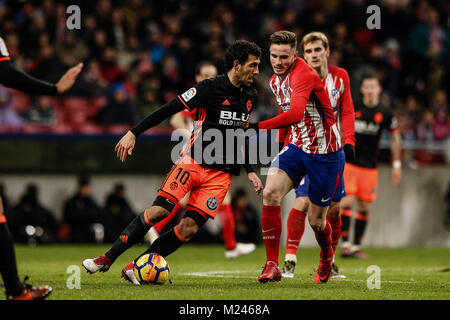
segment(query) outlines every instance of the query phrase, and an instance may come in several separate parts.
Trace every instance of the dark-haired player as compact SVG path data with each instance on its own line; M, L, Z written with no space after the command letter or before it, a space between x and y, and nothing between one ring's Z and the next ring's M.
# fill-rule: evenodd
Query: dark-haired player
M389 108L380 102L380 96L382 88L377 77L371 73L363 76L360 89L363 99L355 104L355 121L356 155L354 162L346 163L344 173L346 195L341 202L342 230L342 240L341 257L351 257L366 258L365 253L361 250L360 245L368 222L371 203L376 199L378 178L377 159L378 147L381 135L384 129L389 131L392 162L392 184L397 185L401 178L401 137L397 121ZM357 199L357 208L353 244L349 240L349 230L353 204Z
M235 219L231 204L231 198L228 192L218 210L222 228L222 236L225 246L225 257L230 259L246 255L254 251L256 247L254 243L241 243L236 241L235 232ZM175 129L181 129L181 134L186 135L184 140L188 141L193 128L196 110L190 111L186 109L172 116L170 120L171 126ZM153 226L146 235L146 239L151 244L159 235L165 226L178 216L180 210L186 205L189 195L188 193L177 205L172 211L169 216L164 219ZM198 83L204 80L213 78L217 76L217 69L214 64L208 61L203 61L197 65L195 73L195 81Z
M315 283L326 283L330 277L334 253L331 242L331 228L326 218L328 208L339 184L344 166L345 157L341 147L341 138L329 97L318 74L303 60L298 58L296 33L285 31L277 31L270 36L270 61L274 74L270 80L270 86L275 96L281 112L278 116L252 125L260 129L289 128L285 146L272 162L263 193L262 229L267 258L265 266L258 280L262 282L281 280L281 272L278 266L281 229L281 200L292 188L296 188L307 173L310 179L309 198L311 202L308 214L308 219L320 248L320 263L314 279Z
M195 125L191 140L182 153L182 157L176 162L166 177L152 206L130 223L108 252L97 258L84 260L83 265L88 272L107 271L119 255L142 239L150 227L167 216L178 202L190 191L191 193L185 214L178 225L155 240L146 252L157 253L165 257L169 255L190 239L209 218L214 218L228 190L231 180L231 175L239 175L241 165L236 162L237 157L242 156L241 146L237 145L234 153L216 149L216 161L196 161L202 159L205 151L211 143L207 136L213 132L221 132L225 143L230 131L241 130L246 126L251 111L256 101L256 90L251 86L259 70L261 51L257 45L249 41L239 40L230 45L225 54L225 66L228 72L213 79L204 80L151 114L124 136L115 147L118 156L123 162L132 152L138 135L159 123L164 119L184 109L192 110L196 109ZM263 187L260 180L249 164L245 165L249 180L253 183L255 192L260 193ZM134 261L126 265L122 271L122 277L135 284L139 284L133 273Z
M51 95L61 94L67 91L71 88L82 69L83 65L82 62L67 71L55 85L35 78L17 69L12 63L5 43L0 36L0 84L12 88L28 93L34 94ZM24 300L35 300L44 299L52 292L52 288L48 286L35 287L21 282L18 277L15 255L12 238L6 222L6 218L3 209L1 198L0 199L0 272L2 276L6 290L7 299Z
M346 161L351 162L354 158L355 152L354 121L355 123L354 108L350 88L350 81L347 73L345 69L334 66L328 64L328 59L330 52L328 38L322 32L311 32L303 37L300 46L306 61L319 75L329 96L331 104L335 113L339 130L343 134L344 149ZM296 197L295 204L288 216L287 225L286 253L282 275L283 277L294 278L294 271L297 260L296 254L304 231L306 217L310 202L308 197L310 181L307 174L296 189ZM327 220L330 224L332 231L332 245L334 253L341 235L341 221L339 204L341 199L345 196L344 183L344 179L341 179L338 188L335 193L327 213ZM332 277L345 277L339 273L337 267L333 261Z

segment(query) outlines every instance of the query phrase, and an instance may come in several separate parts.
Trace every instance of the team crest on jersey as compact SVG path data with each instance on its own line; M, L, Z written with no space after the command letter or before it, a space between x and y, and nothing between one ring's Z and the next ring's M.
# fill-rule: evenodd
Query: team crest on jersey
M208 209L212 210L212 211L217 209L218 205L218 201L217 197L210 197L207 201L207 205Z
M184 101L186 102L193 98L196 94L197 92L196 87L195 89L194 87L190 89L181 95Z
M290 95L289 94L289 87L286 83L282 88L283 90L283 94L286 96Z
M333 97L334 97L339 93L339 89L335 88L331 91L332 98Z
M378 124L380 124L383 120L383 114L381 112L377 112L374 116L374 122Z
M246 105L247 107L248 112L250 112L252 107L252 101L250 100L248 100Z

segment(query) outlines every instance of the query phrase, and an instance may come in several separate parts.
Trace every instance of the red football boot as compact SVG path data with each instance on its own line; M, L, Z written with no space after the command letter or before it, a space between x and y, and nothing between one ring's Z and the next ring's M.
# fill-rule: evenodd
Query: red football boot
M24 287L22 292L18 295L17 296L7 295L7 300L42 300L46 298L50 295L52 291L51 287L47 285L38 287L33 287L32 285L24 283ZM26 281L28 277L26 277L24 281L25 282Z
M271 261L267 261L269 262L266 262L265 266L261 274L258 278L259 282L264 283L268 282L269 281L280 281L282 276L280 270L278 266L275 262Z
M331 247L327 249L321 249L320 258L320 262L318 270L316 272L315 276L314 283L327 283L331 275L332 270L333 258L333 250Z

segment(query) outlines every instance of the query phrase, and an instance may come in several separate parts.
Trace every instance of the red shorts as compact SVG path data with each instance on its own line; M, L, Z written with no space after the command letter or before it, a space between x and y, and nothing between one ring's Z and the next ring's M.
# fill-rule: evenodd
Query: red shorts
M346 162L344 172L345 191L347 195L354 195L357 199L368 202L371 202L375 200L377 196L378 172L378 168L366 168L347 163Z
M231 181L231 174L221 171L215 169L205 168L198 164L190 156L186 155L171 168L158 192L158 196L165 198L176 204L179 201L190 191L191 192L187 206L187 210L192 210L196 211L206 219L209 217L214 218L229 188Z

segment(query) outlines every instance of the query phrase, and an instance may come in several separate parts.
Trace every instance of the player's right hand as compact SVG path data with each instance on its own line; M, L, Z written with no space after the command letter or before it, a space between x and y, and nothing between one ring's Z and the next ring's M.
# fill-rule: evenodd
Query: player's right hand
M117 144L115 147L115 150L117 154L117 157L123 162L124 162L127 156L132 154L132 151L134 148L136 140L136 136L130 131L128 131L121 139Z

